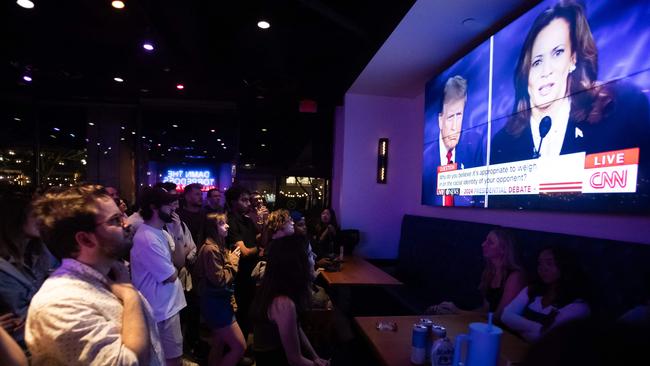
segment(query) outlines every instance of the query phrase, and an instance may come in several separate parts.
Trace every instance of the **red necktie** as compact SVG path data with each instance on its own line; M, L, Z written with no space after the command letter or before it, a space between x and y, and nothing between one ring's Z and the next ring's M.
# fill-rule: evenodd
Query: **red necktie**
M453 195L444 195L444 206L454 206L454 200ZM454 149L449 149L446 155L447 160L447 164L451 164L452 162L451 158L452 156L452 150Z

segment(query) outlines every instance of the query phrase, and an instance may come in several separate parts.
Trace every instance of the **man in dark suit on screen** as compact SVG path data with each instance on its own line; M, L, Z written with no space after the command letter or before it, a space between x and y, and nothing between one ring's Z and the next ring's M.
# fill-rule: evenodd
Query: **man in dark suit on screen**
M438 115L439 139L435 142L431 152L434 156L434 168L456 163L456 169L464 169L482 165L478 147L464 140L462 144L458 144L462 138L463 120L467 98L467 80L457 75L449 78L445 84L441 111ZM435 204L445 206L469 206L474 205L472 198L448 195L436 195Z

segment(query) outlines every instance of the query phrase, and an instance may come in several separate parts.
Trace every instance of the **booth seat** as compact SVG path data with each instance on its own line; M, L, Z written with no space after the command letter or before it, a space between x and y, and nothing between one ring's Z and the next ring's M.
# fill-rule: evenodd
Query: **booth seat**
M481 243L494 225L409 215L404 215L402 222L398 257L392 274L406 285L389 290L405 308L407 313L421 314L429 305L451 300L463 309L474 309L481 305L481 296L478 287L483 266ZM576 253L590 281L592 312L599 320L613 319L643 300L644 292L644 273L650 270L650 246L632 243L519 229L512 229L516 237L523 265L530 274L536 272L536 256L541 249L549 245L564 246Z

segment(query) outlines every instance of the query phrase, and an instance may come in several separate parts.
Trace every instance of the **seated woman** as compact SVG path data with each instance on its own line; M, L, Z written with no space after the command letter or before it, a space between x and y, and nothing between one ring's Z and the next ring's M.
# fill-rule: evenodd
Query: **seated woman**
M542 250L539 254L538 258L537 277L531 285L523 289L511 303L505 308L501 319L504 324L528 341L536 341L549 330L561 324L574 320L586 318L590 315L590 308L585 300L587 295L585 278L575 256L566 250L558 247L550 247Z
M37 227L36 218L32 213L29 197L24 197L14 192L8 192L0 197L0 253L0 325L26 350L24 339L24 328L27 312L32 298L50 273L58 266L58 262L39 238L40 234Z
M208 360L208 365L235 365L243 356L246 346L243 334L235 319L233 305L233 281L238 269L239 257L240 253L238 248L233 251L226 249L225 240L228 233L227 218L225 214L212 213L207 215L206 230L206 240L199 252L195 268L195 275L199 285L200 308L202 317L211 331L211 347ZM224 346L228 346L229 352L224 356Z
M309 307L311 297L310 288L312 280L313 267L309 263L307 250L302 239L292 235L287 235L273 240L267 252L268 259L265 273L252 306L251 312L254 328L254 349L257 366L271 365L276 366L290 365L298 366L329 365L328 361L321 359L315 352L300 325L299 320ZM285 229L293 231L293 224L290 220L283 225Z
M482 248L485 265L479 286L484 300L483 306L475 311L495 313L494 320L499 322L503 310L526 285L526 277L518 259L515 248L515 239L509 230L502 228L495 228L489 232L482 244ZM452 302L444 302L427 309L427 313L436 314L456 313L460 312Z

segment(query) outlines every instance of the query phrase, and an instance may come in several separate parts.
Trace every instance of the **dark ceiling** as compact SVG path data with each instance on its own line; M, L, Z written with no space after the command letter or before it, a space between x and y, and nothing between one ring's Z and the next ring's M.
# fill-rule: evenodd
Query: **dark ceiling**
M260 168L273 170L304 169L325 177L330 173L334 107L341 105L344 93L415 1L320 1L316 0L232 1L189 1L127 0L123 10L113 9L110 0L75 0L57 1L33 0L35 7L29 10L21 8L13 1L3 1L0 21L6 36L0 71L2 105L9 110L2 114L12 122L15 112L10 109L15 101L63 103L68 109L90 103L126 104L141 110L142 135L162 137L152 145L163 144L161 152L196 140L194 148L217 160L256 164ZM209 137L211 128L220 131L233 147L224 149ZM317 113L299 113L298 106L304 98L317 102ZM185 159L183 154L152 155L153 159ZM156 47L152 53L142 49L143 41L150 41ZM264 31L255 25L263 19L272 25ZM27 73L34 79L29 84L21 78ZM176 122L182 126L163 134ZM186 86L181 92L175 87L179 82ZM114 82L113 77L123 78L123 83ZM41 120L47 120L47 115L39 114Z

